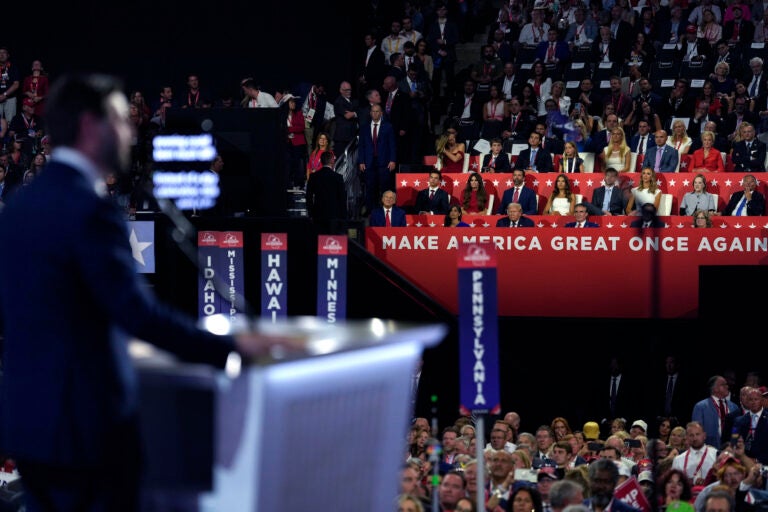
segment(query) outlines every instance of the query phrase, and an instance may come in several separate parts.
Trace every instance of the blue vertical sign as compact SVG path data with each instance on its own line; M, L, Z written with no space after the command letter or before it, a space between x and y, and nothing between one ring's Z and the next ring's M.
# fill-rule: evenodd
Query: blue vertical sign
M497 275L497 263L494 245L487 243L468 243L460 246L458 252L459 347L460 381L460 414L467 415L474 413L485 414L497 414L501 412L498 356Z
M347 253L348 241L346 236L318 235L318 263L317 316L325 319L329 324L346 318L347 268Z
M262 284L261 293L261 318L270 320L274 323L279 318L287 318L287 233L261 233L261 280Z
M238 307L244 295L244 253L243 232L239 231L199 231L198 236L198 255L200 263L200 274L198 278L199 294L199 303L198 314L200 318L217 314L223 314L233 318L238 312Z

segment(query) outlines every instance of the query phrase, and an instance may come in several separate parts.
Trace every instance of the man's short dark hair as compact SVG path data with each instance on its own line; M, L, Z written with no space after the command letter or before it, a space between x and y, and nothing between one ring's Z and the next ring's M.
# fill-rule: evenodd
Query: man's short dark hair
M333 162L334 156L334 154L330 151L326 151L321 154L320 159L321 165L330 167Z

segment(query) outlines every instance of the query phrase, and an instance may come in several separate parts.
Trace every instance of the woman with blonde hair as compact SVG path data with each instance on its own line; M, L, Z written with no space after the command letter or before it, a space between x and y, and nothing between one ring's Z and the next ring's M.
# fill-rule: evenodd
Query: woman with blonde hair
M584 160L580 157L576 143L572 141L569 141L564 143L564 152L560 161L560 166L558 171L562 173L584 173Z
M640 183L637 187L633 187L625 211L627 215L639 215L642 207L646 203L652 203L658 212L661 195L661 191L658 187L656 180L656 173L651 167L646 167L641 170Z
M688 136L685 124L681 119L676 119L672 122L671 129L671 133L666 144L676 149L680 158L683 155L687 154L692 143L692 139Z
M616 127L611 133L611 138L609 143L604 149L601 155L603 162L603 168L606 169L612 167L620 173L630 171L630 165L631 151L626 142L625 134L623 129Z
M702 147L693 152L689 172L694 172L698 173L705 172L724 172L724 163L722 153L714 147L715 135L712 131L703 131L701 137Z

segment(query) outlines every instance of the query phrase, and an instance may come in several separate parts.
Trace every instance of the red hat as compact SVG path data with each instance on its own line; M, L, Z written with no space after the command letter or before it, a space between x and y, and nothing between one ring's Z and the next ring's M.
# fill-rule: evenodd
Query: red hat
M31 106L34 107L35 105L34 101L30 98L25 98L23 101L23 105Z
M686 31L688 33L697 33L698 30L696 26L692 24L687 26Z

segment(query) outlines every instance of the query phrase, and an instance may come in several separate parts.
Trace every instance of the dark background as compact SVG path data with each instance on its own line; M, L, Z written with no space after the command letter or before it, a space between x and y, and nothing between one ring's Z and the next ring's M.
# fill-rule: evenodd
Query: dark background
M51 77L70 70L104 71L122 76L130 89L139 88L151 104L162 84L171 84L178 99L188 73L198 73L202 86L218 97L225 91L239 98L239 81L246 76L253 76L269 92L305 81L322 80L335 98L341 78L351 79L351 56L361 51L367 8L365 2L310 2L306 0L287 2L257 2L249 4L228 1L202 2L155 2L144 0L123 3L79 0L73 3L55 2L46 5L17 2L10 4L3 17L7 22L0 36L0 44L9 47L11 62L20 69L22 77L28 75L32 60L40 59Z

